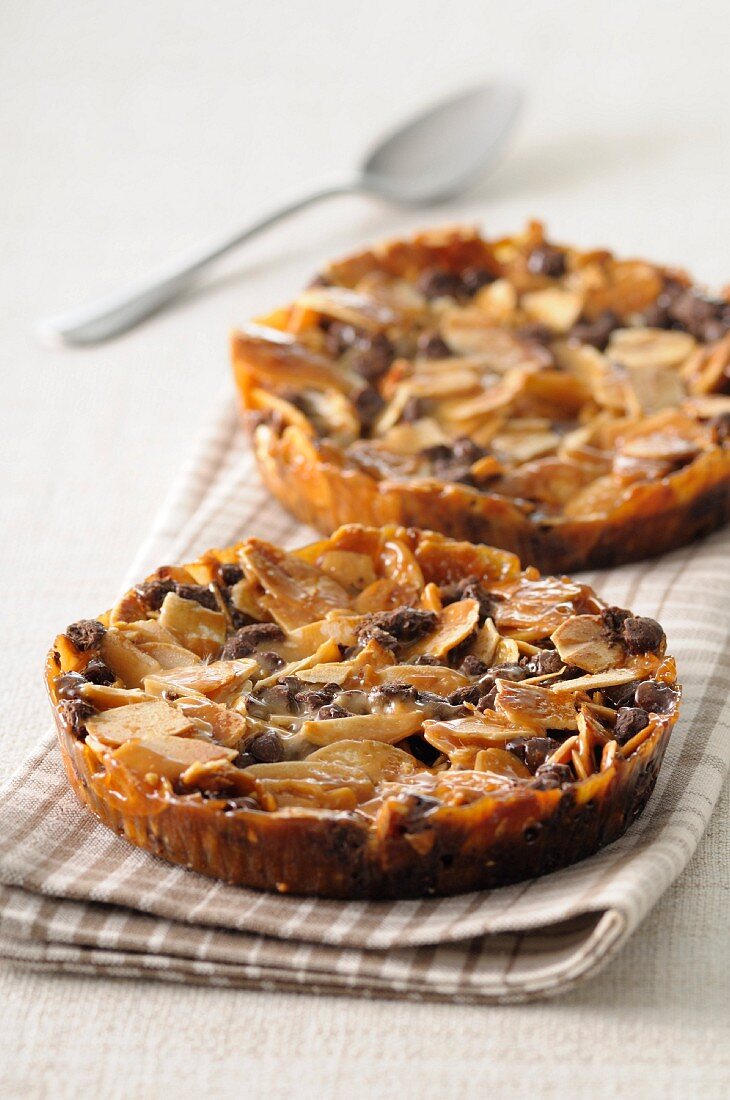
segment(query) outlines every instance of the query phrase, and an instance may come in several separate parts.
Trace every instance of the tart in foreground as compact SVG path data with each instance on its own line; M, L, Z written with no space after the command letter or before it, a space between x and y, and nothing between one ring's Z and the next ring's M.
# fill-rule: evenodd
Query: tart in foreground
M643 808L654 786L679 703L676 670L659 623L603 604L588 586L563 577L544 577L506 552L414 529L343 526L330 538L290 553L257 539L208 553L187 566L161 568L97 620L80 620L57 637L48 659L47 679L67 775L78 796L102 821L138 846L204 874L251 887L342 898L420 896L492 887L545 873L585 857L620 836Z
M327 534L345 522L396 523L440 530L449 536L504 547L547 572L620 564L670 550L723 525L730 515L730 303L701 293L683 273L639 260L620 260L607 251L586 252L549 242L536 222L520 237L489 242L472 229L452 229L387 243L331 265L290 305L233 335L233 365L242 403L253 430L253 446L265 484L293 514Z

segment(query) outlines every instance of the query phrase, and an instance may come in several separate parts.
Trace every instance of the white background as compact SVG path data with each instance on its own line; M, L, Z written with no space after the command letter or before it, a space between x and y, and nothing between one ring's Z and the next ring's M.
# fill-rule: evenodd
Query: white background
M48 641L67 621L106 607L227 372L227 330L236 322L287 298L322 259L394 230L464 216L502 234L539 215L557 237L687 265L699 278L719 285L729 278L727 181L730 174L730 21L725 3L696 0L682 3L399 0L218 0L5 0L0 7L0 316L2 323L0 412L3 683L0 718L3 772L16 764L47 724L39 671ZM238 993L0 972L0 1091L9 1096L428 1096L687 1095L720 1096L727 1077L727 888L729 859L726 797L693 863L608 971L562 1001L526 1008L486 1010ZM363 199L343 198L300 217L221 266L206 291L118 342L83 351L48 353L34 342L31 325L38 315L84 302L208 235L246 221L276 201L347 166L380 130L426 101L485 75L509 77L524 85L529 101L508 155L491 178L458 207L407 216Z

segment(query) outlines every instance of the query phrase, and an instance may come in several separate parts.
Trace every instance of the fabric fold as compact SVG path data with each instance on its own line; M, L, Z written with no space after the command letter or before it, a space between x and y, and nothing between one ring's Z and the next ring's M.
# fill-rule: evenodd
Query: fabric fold
M540 879L493 891L440 899L394 902L341 902L270 895L216 883L137 850L99 824L76 800L67 783L52 736L46 736L0 793L0 954L34 968L260 988L489 1003L517 1001L559 993L604 966L686 865L702 835L722 785L730 756L730 645L730 536L725 532L660 559L590 576L603 598L662 620L684 687L682 710L655 791L645 811L623 838L587 861ZM208 548L255 535L292 546L316 537L286 514L261 487L231 396L226 391L138 555L123 588L163 563L189 559Z

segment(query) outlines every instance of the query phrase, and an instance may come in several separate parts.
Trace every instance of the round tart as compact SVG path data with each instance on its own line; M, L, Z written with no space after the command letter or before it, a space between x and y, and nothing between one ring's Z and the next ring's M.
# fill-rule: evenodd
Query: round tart
M536 222L520 237L489 242L472 229L454 229L391 242L327 267L292 305L233 335L233 366L243 405L253 428L253 446L265 484L295 516L326 533L347 522L413 524L508 549L547 572L613 565L664 552L711 531L730 517L730 303L704 295L683 273L638 260L619 260L607 251L585 252L549 243Z
M48 659L47 677L66 772L78 796L102 821L138 846L205 874L251 887L343 898L446 894L500 885L545 873L587 856L621 835L649 799L679 707L676 670L659 623L601 603L590 587L563 577L543 577L507 552L450 540L439 534L395 527L376 528L343 526L330 538L290 553L257 539L208 553L185 567L163 567L98 619L76 622L57 638Z

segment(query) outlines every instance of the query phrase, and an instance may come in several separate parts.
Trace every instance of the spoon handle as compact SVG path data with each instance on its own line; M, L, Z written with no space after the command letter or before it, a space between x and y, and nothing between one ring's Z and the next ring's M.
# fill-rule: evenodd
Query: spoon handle
M290 202L263 216L244 229L214 240L179 257L145 278L85 306L38 322L36 332L42 343L53 346L88 345L109 339L134 327L180 295L209 264L283 219L326 198L359 190L363 182L357 178L348 178L324 185L307 195Z

